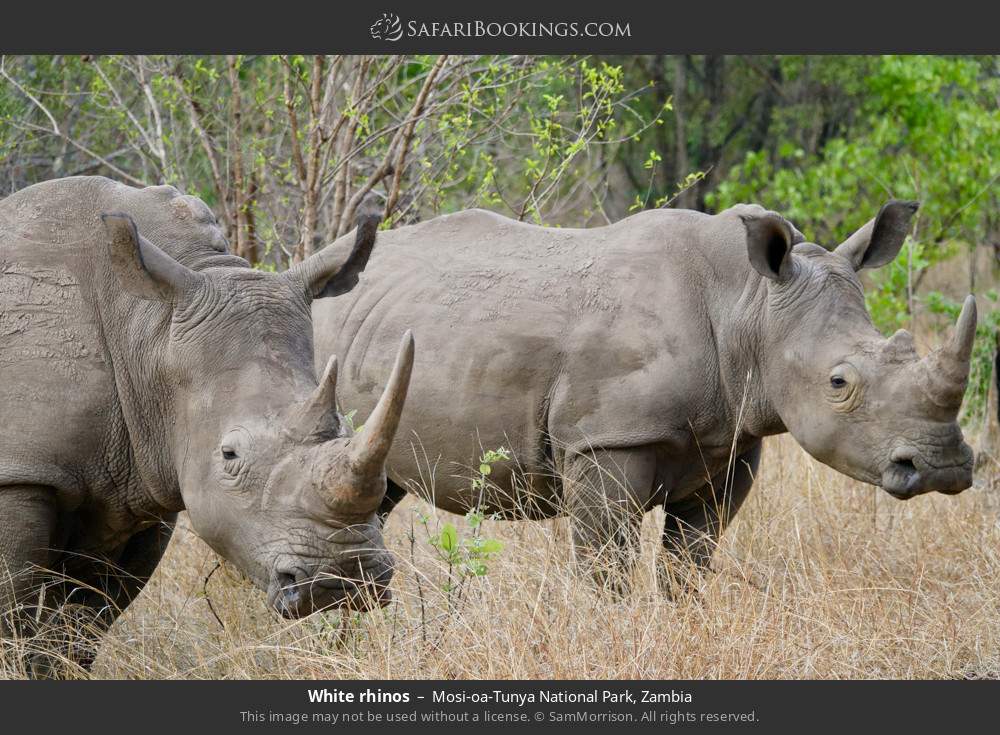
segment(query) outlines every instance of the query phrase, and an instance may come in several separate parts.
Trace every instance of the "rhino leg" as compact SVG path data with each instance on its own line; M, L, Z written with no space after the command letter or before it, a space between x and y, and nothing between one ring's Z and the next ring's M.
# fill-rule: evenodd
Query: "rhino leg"
M21 631L30 617L27 606L28 600L36 590L39 579L38 572L48 567L52 559L51 547L57 520L57 511L54 491L49 488L34 486L10 486L0 488L0 633L7 635Z
M74 563L72 556L67 561L63 580L51 591L47 605L52 611L45 620L46 635L49 639L47 649L33 654L28 663L34 678L54 678L60 676L64 660L68 660L86 670L90 669L97 655L100 638L142 590L158 564L171 538L175 516L170 517L134 535L124 544L114 561L93 560L83 565Z
M568 456L563 471L563 498L565 510L570 520L577 559L601 586L609 586L619 592L627 592L631 570L637 557L639 534L644 513L652 496L656 464L654 451L648 447L622 450L594 450Z
M55 557L52 550L58 517L54 489L40 486L7 486L0 489L0 637L29 638L36 632L40 605L46 605L46 572Z
M758 470L762 445L758 443L736 459L731 468L720 473L693 494L675 503L665 502L664 506L666 517L662 539L664 548L671 554L683 560L691 562L698 568L707 570L715 547L729 521L736 513L749 493Z

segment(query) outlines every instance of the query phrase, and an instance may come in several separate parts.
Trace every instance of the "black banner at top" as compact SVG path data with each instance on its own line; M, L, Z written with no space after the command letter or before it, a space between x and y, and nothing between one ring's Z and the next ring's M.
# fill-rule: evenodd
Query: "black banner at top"
M397 0L346 3L333 1L276 2L68 4L55 11L49 4L20 3L5 10L5 21L0 26L0 53L281 53L554 53L995 53L1000 47L996 4L978 2L922 3L693 2L567 3L514 2L478 3L447 1L408 3Z

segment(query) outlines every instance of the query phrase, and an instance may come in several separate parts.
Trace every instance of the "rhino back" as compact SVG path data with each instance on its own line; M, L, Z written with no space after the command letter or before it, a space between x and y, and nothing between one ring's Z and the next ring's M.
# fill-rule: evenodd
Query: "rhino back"
M698 248L698 230L708 217L692 212L652 212L606 227L585 230L535 227L476 209L383 233L358 288L345 296L317 301L314 310L318 362L335 353L342 363L341 397L343 407L366 415L377 401L379 380L388 372L396 342L404 329L413 329L418 346L411 391L388 469L395 478L425 477L438 456L449 466L439 468L436 489L441 507L461 507L466 480L482 449L509 446L526 472L547 475L558 462L559 447L550 445L550 431L558 443L603 433L608 443L638 439L634 427L641 424L651 437L671 432L676 421L645 399L658 392L667 407L691 393L687 386L670 384L674 376L706 371L704 312L699 285L711 275L688 252ZM615 409L630 418L612 427L602 417ZM665 386L649 386L653 374L665 376ZM440 495L454 494L454 504ZM647 422L637 411L650 412ZM490 476L503 484L505 476Z

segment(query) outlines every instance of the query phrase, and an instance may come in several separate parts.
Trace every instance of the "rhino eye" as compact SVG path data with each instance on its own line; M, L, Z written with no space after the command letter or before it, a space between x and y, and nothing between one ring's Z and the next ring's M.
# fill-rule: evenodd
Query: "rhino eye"
M228 447L223 447L221 451L223 459L229 461L234 460L238 458L238 454L232 449Z
M831 376L830 381L831 386L835 389L842 389L848 385L846 379L838 375L834 375L836 376Z

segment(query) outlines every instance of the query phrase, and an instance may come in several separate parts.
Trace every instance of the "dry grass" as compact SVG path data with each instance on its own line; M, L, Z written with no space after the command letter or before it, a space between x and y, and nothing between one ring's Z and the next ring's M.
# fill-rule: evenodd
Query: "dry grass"
M988 457L979 470L976 487L956 497L928 495L903 503L811 461L788 436L767 441L758 484L715 555L715 569L693 593L672 601L658 590L656 566L665 562L658 552L662 511L648 515L643 528L643 554L633 594L624 600L597 590L573 569L566 522L485 522L485 535L501 539L506 547L489 565L489 572L448 595L444 588L448 571L427 539L437 524L451 519L467 535L464 521L410 499L394 512L386 529L387 542L399 559L392 605L379 613L351 617L334 613L295 622L280 621L265 608L263 597L225 566L208 581L207 590L224 628L209 611L204 581L217 559L182 523L164 560L145 591L108 635L91 675L101 678L611 678L1000 677L1000 526L998 522L1000 467ZM0 676L18 676L9 645ZM417 513L429 517L426 531Z

